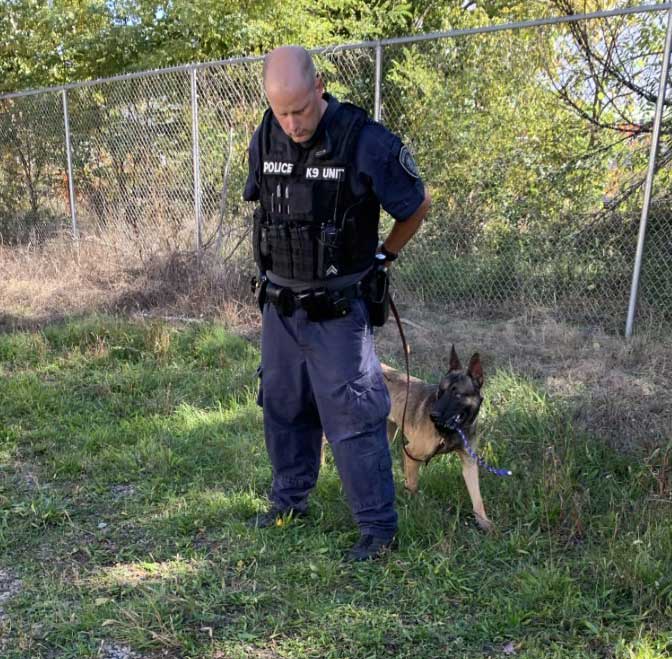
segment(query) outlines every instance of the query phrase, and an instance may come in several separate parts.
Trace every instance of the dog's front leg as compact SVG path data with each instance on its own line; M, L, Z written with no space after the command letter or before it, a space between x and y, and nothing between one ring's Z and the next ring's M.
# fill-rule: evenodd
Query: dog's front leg
M420 462L412 460L404 451L403 461L405 480L405 487L408 492L415 495L418 491L418 481Z
M416 494L418 490L418 475L420 463L412 461L404 452L403 457L403 465L405 480L405 489L411 494ZM387 423L387 432L389 441L393 441L400 429L395 422L388 418ZM405 438L402 436L400 441L405 442Z
M398 426L395 422L388 418L386 422L387 429L387 433L388 441L391 442L395 439L398 430Z
M478 466L476 462L464 451L459 451L459 455L462 462L462 473L472 504L473 510L477 524L483 531L490 532L494 530L493 524L487 517L481 496L479 483Z

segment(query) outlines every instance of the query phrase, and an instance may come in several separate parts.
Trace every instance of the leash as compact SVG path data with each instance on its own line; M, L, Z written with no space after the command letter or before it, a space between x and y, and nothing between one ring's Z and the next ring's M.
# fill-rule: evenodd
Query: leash
M410 376L409 353L408 345L405 336L402 326L400 317L396 306L390 293L389 303L399 330L405 357L406 375L406 394L402 416L401 433L402 446L404 451L411 459L415 460L407 451L404 438L405 419L410 391Z
M402 448L407 457L416 462L420 462L427 465L434 456L440 452L444 445L443 442L438 445L435 450L427 459L423 460L417 458L410 454L406 446L404 430L405 428L405 419L408 401L410 394L410 377L409 350L401 322L400 316L392 298L390 294L389 300L391 309L398 327L404 353L405 357L406 377L406 394L402 416L401 429L401 434Z
M494 475L501 477L512 476L512 471L505 469L500 469L492 467L486 462L473 450L469 444L465 433L456 423L452 427L460 436L463 442L463 446L468 455L478 463L482 467Z

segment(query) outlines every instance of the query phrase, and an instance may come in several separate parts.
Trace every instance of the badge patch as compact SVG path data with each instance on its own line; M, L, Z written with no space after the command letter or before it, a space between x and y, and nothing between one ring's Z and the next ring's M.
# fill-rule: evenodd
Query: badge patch
M403 144L399 153L399 161L402 167L412 178L419 179L420 175L416 164L411 154L406 146Z

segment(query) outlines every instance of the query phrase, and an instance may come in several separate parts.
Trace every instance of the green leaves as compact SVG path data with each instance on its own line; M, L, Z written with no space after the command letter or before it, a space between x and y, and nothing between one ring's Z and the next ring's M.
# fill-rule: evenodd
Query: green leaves
M300 43L309 47L403 35L440 28L445 13L451 11L429 1L359 0L298 0L290 6L268 0L203 0L198 3L182 0L165 3L148 0L54 0L50 6L35 0L5 3L0 19L0 92L36 88L197 61L216 60L238 55L261 54L283 43Z

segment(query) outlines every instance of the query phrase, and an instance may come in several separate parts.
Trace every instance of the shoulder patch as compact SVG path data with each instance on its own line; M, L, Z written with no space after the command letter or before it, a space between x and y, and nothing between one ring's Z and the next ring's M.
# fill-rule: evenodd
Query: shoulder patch
M416 164L410 152L406 146L402 144L399 154L399 161L402 167L411 177L415 179L419 179L420 175Z

